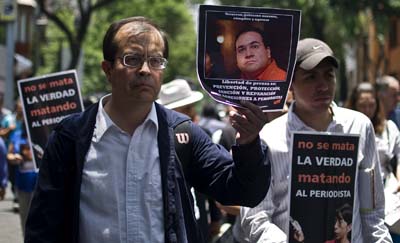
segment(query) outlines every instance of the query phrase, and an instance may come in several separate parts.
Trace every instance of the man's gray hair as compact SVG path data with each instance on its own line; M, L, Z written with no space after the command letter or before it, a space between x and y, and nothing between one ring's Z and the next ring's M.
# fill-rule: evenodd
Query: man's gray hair
M386 91L390 85L391 86L393 84L399 84L399 79L398 81L395 77L387 75L386 75L379 77L376 81L376 85L377 91Z

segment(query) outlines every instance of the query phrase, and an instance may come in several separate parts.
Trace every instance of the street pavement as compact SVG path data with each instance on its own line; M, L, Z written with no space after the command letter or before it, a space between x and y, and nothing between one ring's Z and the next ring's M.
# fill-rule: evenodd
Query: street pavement
M5 200L0 201L0 243L22 243L23 241L22 231L21 230L19 214L13 211L12 194L10 188L7 189Z

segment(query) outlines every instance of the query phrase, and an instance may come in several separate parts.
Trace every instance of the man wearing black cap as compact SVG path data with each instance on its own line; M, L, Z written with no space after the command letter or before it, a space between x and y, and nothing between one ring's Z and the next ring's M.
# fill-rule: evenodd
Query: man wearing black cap
M241 208L241 215L242 228L247 239L242 242L287 242L289 219L289 196L288 192L290 180L290 146L293 132L300 131L315 132L319 131L346 134L360 134L360 141L358 155L358 175L355 188L354 212L352 226L353 242L359 243L372 242L392 242L384 221L384 194L378 158L375 145L373 126L367 118L358 112L338 107L333 102L336 84L336 77L335 72L338 67L338 62L327 44L319 40L309 38L299 41L297 52L297 61L294 78L291 88L294 96L294 101L291 105L288 113L265 125L260 134L261 138L268 144L268 158L271 165L272 179L267 196L256 208ZM306 234L303 242L309 242ZM364 182L360 178L367 178Z

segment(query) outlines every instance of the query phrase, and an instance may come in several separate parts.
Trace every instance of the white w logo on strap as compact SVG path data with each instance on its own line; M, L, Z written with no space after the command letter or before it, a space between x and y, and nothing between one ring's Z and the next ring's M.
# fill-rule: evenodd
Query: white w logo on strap
M177 140L179 144L188 144L189 142L189 134L187 133L177 133L175 134L177 139Z

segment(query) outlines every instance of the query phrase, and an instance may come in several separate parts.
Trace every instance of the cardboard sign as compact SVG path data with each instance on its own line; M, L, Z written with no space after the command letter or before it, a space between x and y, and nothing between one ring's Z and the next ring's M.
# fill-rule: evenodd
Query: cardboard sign
M84 111L83 104L80 92L80 89L75 70L70 70L33 78L18 80L18 86L19 94L21 98L23 106L25 126L26 126L36 168L39 168L46 143L51 131L62 119L71 114Z
M290 209L289 242L299 242L298 238L301 232L304 237L304 242L333 242L341 237L345 237L351 240L351 230L357 170L357 160L359 136L353 135L338 135L322 133L308 133L298 132L293 134L292 153L291 184L290 191ZM341 232L335 231L335 223L340 222L343 227Z
M295 62L297 45L299 37L300 19L300 10L294 10L224 6L200 5L199 15L197 61L197 68L198 78L204 90L216 101L233 106L240 107L240 100L247 100L259 106L264 110L283 110L288 90L292 79Z

